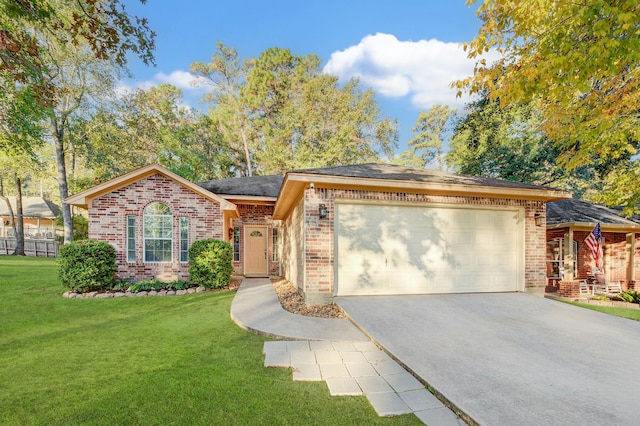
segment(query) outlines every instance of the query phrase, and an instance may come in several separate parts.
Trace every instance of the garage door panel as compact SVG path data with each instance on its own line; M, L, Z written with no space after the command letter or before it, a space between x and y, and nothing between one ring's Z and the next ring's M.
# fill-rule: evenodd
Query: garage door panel
M521 264L522 250L521 244L522 230L518 223L519 212L514 211L462 208L434 207L424 208L401 206L386 206L363 204L336 204L336 233L337 291L338 295L361 294L403 294L502 291L516 291L523 277Z

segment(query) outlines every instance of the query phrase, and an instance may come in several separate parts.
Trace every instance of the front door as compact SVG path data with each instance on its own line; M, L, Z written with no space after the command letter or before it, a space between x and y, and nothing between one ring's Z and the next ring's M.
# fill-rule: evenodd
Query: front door
M245 232L245 254L245 275L267 275L267 227L251 226L246 226L244 230Z

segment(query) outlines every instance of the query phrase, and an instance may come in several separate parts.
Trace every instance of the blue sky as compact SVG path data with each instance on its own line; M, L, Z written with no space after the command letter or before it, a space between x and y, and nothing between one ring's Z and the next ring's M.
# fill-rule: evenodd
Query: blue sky
M196 61L209 62L217 41L236 48L241 58L255 57L270 47L288 48L297 55L316 54L322 59L325 71L345 79L358 76L363 86L375 90L382 115L399 120L400 130L399 152L404 150L419 113L438 103L461 109L467 99L457 99L449 83L472 73L474 62L467 59L459 44L472 39L480 26L480 21L475 15L475 8L467 8L465 0L379 1L326 0L322 1L286 0L267 1L169 0L150 0L143 6L136 0L126 0L127 11L148 19L151 27L156 33L156 67L145 67L142 62L132 57L129 66L135 78L125 84L130 87L143 87L168 82L182 89L187 104L207 110L199 101L203 92L190 85L189 65Z

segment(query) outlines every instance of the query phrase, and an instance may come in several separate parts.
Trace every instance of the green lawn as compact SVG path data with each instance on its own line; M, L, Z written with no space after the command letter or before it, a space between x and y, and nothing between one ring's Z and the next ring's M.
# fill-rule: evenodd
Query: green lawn
M0 424L14 425L61 424L149 425L278 424L286 425L377 424L421 424L414 415L380 419L364 397L331 397L324 382L292 382L289 369L264 369L262 349L265 338L242 330L229 319L229 308L235 293L230 291L212 292L176 297L159 297L104 299L65 299L61 297L64 290L57 281L55 260L0 256Z
M571 304L595 311L601 312L612 315L630 319L640 321L640 309L628 308L623 308L606 306L602 306L590 304L572 302L568 302Z

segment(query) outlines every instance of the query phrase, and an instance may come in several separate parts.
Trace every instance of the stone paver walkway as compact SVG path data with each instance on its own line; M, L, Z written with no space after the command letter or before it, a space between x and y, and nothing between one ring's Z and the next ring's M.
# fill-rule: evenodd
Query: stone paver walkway
M264 343L265 367L275 367L292 368L294 381L326 381L331 395L338 396L365 395L379 416L392 416L413 413L423 422L428 425L447 426L458 426L466 424L435 397L416 379L372 342L320 341L270 341Z

